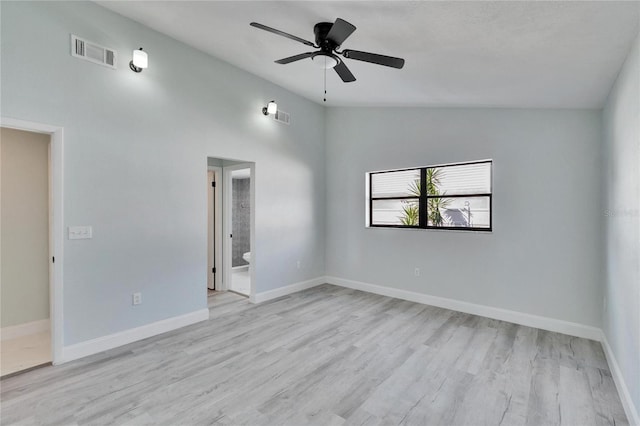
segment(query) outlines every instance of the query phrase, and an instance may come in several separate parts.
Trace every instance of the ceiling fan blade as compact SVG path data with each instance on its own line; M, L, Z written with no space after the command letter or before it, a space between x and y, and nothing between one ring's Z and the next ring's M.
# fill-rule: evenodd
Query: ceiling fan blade
M254 27L285 37L312 47L317 47L312 42L276 29L267 26L256 22L251 22L250 25Z
M300 60L313 56L315 52L306 52L308 53L304 53L285 58L275 61L276 63L281 64L286 64Z
M338 17L335 22L332 26L328 33L326 38L334 43L339 46L356 30L356 27L350 23Z
M343 63L345 62L340 61L334 68L336 72L344 82L352 82L356 80L355 76L351 73L347 66Z
M367 62L390 67L399 69L403 68L404 64L404 59L382 55L359 51L353 50L343 50L342 55L346 58Z

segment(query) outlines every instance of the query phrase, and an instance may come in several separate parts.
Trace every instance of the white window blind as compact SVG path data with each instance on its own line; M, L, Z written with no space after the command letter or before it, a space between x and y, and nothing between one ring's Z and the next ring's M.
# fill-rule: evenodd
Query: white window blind
M388 172L378 173L372 175L372 194L373 198L402 197L416 196L412 191L416 181L419 182L420 178L420 169L416 169L412 170L408 170Z
M437 174L439 182L438 187L440 194L454 195L477 194L487 194L491 192L491 163L474 163L470 164L455 165L429 168L434 170Z

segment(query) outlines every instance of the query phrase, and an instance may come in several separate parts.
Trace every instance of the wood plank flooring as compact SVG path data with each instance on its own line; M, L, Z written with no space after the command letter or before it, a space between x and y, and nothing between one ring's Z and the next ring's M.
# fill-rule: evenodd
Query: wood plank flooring
M258 305L251 305L246 298L230 293L218 293L210 298L211 320L61 366L47 367L0 381L1 419L2 425L19 424L83 425L128 424L189 425L193 424L250 425L628 425L600 344L592 341L414 303L328 285L324 285Z
M51 362L51 336L49 331L32 334L11 339L0 342L0 376L2 377L24 370L47 364Z

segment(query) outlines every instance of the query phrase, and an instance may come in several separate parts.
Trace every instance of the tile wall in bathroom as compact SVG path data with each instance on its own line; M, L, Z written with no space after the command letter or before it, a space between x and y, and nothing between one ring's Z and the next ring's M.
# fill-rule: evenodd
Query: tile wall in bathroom
M248 265L248 263L242 258L243 254L250 251L250 178L243 179L233 179L232 186L233 219L232 222L232 267Z

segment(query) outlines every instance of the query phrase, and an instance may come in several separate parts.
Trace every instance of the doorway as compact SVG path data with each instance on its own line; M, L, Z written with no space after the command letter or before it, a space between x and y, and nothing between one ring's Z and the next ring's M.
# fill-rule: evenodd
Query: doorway
M2 127L0 131L0 264L1 335L0 350L0 375L4 377L39 366L48 364L52 361L50 316L50 296L49 292L50 272L50 164L50 135Z
M254 241L255 220L253 207L255 200L254 163L242 161L207 157L207 202L208 262L207 294L212 297L218 292L230 291L246 297L251 297L254 293L255 284L253 262L255 258Z
M48 281L49 317L48 323L50 336L50 343L49 361L56 364L64 361L63 350L63 344L64 338L62 325L63 321L63 266L64 262L63 243L64 226L63 217L63 161L64 144L62 127L7 117L0 117L0 131L11 130L25 131L29 134L44 135L48 138L48 193L46 210L48 211ZM0 342L0 348L7 348L6 341L14 337L35 334L46 327L47 320L41 322L33 321L21 324L16 324L17 328L3 327ZM0 262L3 275L7 271L3 268L7 262L8 250L3 247L0 253ZM4 218L0 224L1 228L0 235L5 236L5 229L9 228ZM4 170L1 170L0 186L5 184ZM1 208L10 205L4 200L0 201ZM8 286L3 276L1 280L1 287ZM0 152L0 162L7 159ZM0 144L8 140L1 136ZM0 199L6 191L2 188ZM20 369L15 372L27 371ZM22 324L32 324L27 326Z

